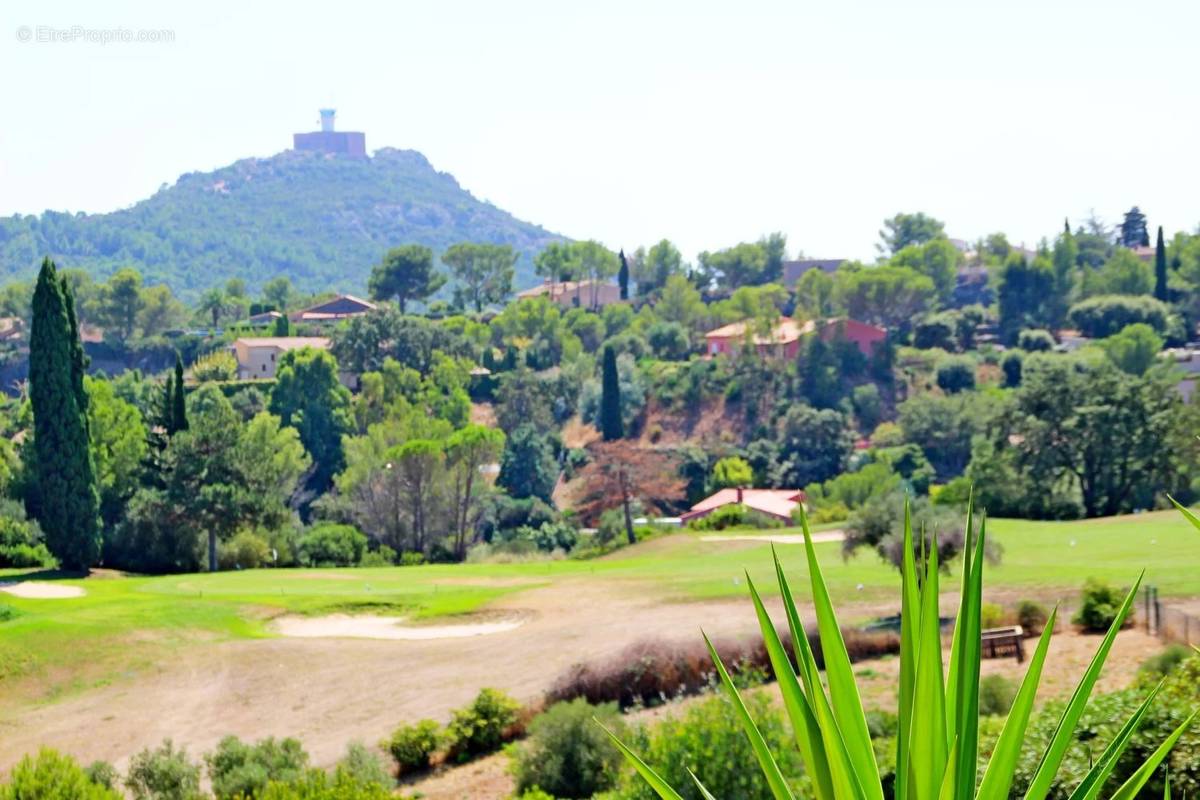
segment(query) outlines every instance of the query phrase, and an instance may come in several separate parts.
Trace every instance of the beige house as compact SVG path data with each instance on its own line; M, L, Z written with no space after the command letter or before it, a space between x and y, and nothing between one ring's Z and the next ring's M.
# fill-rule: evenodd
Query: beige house
M252 379L270 379L275 377L279 358L286 352L310 347L316 349L327 350L330 346L330 339L326 337L245 337L237 339L234 343L234 349L238 365L238 377L243 380Z
M576 307L595 309L621 301L618 284L590 280L578 281L547 281L542 284L517 294L518 299L546 297L566 309Z

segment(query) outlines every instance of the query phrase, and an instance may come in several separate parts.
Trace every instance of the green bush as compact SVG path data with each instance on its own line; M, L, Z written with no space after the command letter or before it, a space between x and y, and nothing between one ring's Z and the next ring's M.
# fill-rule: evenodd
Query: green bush
M359 742L353 742L348 745L346 754L336 766L335 771L336 776L358 785L375 785L390 789L395 783L381 754Z
M120 776L114 765L109 762L101 760L96 760L83 769L85 773L91 782L109 789L116 789L120 780Z
M1190 657L1193 651L1189 648L1178 644L1172 644L1160 653L1150 657L1143 661L1139 669L1139 677L1144 681L1152 683L1169 675L1181 664Z
M227 542L223 542L219 545L218 556L219 567L223 570L238 569L251 569L270 565L272 561L270 546L266 540L249 530L243 529Z
M185 748L176 749L170 739L166 739L159 747L152 750L147 748L135 755L131 760L125 784L133 800L196 800L202 796L200 789L201 770L199 765L189 760Z
M648 728L635 729L626 743L685 798L699 800L701 796L689 774L689 769L715 797L745 800L770 800L773 796L761 770L755 768L756 757L733 707L725 697L712 697L695 703L679 716L670 717ZM809 796L810 792L796 791L803 786L802 765L792 734L781 713L762 692L743 695L746 706L796 795ZM631 771L625 771L612 795L617 800L657 800L658 796L643 780Z
M463 762L475 757L492 753L521 732L517 730L518 714L521 707L518 702L497 689L483 688L470 705L453 712L451 721L446 730L448 760Z
M953 394L975 388L975 361L967 356L952 356L942 359L938 364L936 370L936 378L937 384L946 394Z
M1109 628L1116 617L1124 596L1123 592L1100 580L1088 579L1082 591L1080 608L1073 618L1073 622L1081 626L1085 632L1096 633L1103 633Z
M40 528L35 520L29 520L21 504L11 500L0 500L0 568L32 568L57 566L57 562L44 544L44 537Z
M592 706L583 698L567 702L557 703L533 719L529 727L528 738L514 750L512 768L518 792L527 792L536 787L556 798L587 798L612 787L616 782L623 757L597 721L616 733L621 729L621 722L616 703Z
M293 738L276 739L271 736L254 744L248 744L233 736L227 736L220 742L215 750L205 756L214 795L220 800L230 799L243 795L247 798L258 798L269 782L290 782L302 777L308 762L308 755L303 749L299 741Z
M437 750L441 741L441 728L434 720L425 719L413 724L405 724L398 727L384 744L385 749L391 754L400 774L427 769L430 765L430 758Z
M298 543L298 557L301 564L312 567L337 567L354 566L360 563L367 546L367 537L352 526L329 523L320 523L302 533Z
M381 545L378 550L369 551L364 554L360 562L360 566L367 568L388 567L396 565L396 552L391 548L386 545Z
M981 607L981 623L983 628L996 628L1004 625L1005 611L1003 607L997 604L988 602L984 602Z
M120 795L113 789L92 781L87 773L71 758L48 748L42 748L36 757L27 755L14 767L6 784L0 785L0 800L121 800Z
M739 503L719 507L710 513L689 523L689 527L695 530L708 531L718 531L736 527L754 528L759 529L784 527L784 523L775 518L750 509Z
M1053 350L1056 344L1054 337L1048 331L1040 329L1027 329L1019 332L1017 342L1019 348L1027 352L1048 352Z
M287 782L271 782L258 797L258 800L393 800L394 796L391 789L372 782L364 782L356 779L348 773L338 770L332 777L319 769L308 769L302 776Z
M1002 716L1007 715L1012 706L1016 693L1016 686L1014 682L1002 675L993 674L981 677L979 687L979 714L987 716Z
M1004 354L1000 362L1000 365L1004 375L1004 386L1007 388L1015 388L1021 385L1022 378L1024 357L1022 351L1010 350Z
M1022 628L1025 636L1036 636L1041 634L1048 619L1048 611L1043 605L1031 600L1020 600L1016 607L1016 614L1017 622Z

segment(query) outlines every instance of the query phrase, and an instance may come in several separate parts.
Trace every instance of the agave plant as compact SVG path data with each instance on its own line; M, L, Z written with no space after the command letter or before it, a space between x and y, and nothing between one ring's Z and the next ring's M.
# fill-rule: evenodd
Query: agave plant
M910 515L906 506L902 576L898 733L894 793L896 800L1002 800L1009 795L1058 611L1051 613L982 778L977 774L982 587L986 523L981 520L977 539L968 507L959 605L948 664L944 666L939 614L939 572L935 547L922 559L916 558ZM816 557L807 519L800 513L816 620L825 666L823 684L784 572L775 554L776 575L794 650L795 670L753 582L746 576L765 644L816 800L885 800L862 703L834 609ZM1024 795L1025 800L1043 800L1049 793L1080 718L1115 639L1131 609L1140 581L1138 577L1069 701ZM749 738L765 780L776 800L795 797L740 697L722 661L705 636L717 674ZM1069 800L1096 800L1158 692L1155 686L1071 794ZM1107 797L1130 800L1142 789L1195 717L1194 713L1169 735L1124 784ZM682 796L614 735L617 746L658 795L666 800L681 800ZM693 775L702 798L716 799Z

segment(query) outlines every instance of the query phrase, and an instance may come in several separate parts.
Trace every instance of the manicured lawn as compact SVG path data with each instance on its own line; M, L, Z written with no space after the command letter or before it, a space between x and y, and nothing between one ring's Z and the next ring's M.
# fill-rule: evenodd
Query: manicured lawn
M158 577L99 577L61 582L86 588L86 597L66 600L30 600L0 594L0 607L12 607L17 615L0 625L0 698L16 676L45 676L50 683L83 686L154 661L166 651L200 642L271 635L264 621L280 613L380 610L420 618L470 613L503 596L555 581L583 578L606 581L616 590L639 591L670 600L745 597L745 568L766 593L773 591L770 545L761 542L723 543L702 541L699 534L687 532L660 538L601 559L513 564L472 564L373 569L267 570ZM1073 596L1088 576L1127 586L1145 567L1147 583L1157 585L1163 596L1200 595L1200 535L1173 511L1101 520L1064 523L993 520L988 531L1003 547L1002 563L987 568L986 588L1056 597ZM829 587L837 603L885 600L895 596L899 576L867 549L844 561L837 542L816 545ZM807 595L803 548L795 544L776 545L801 599ZM0 580L19 574L0 570Z

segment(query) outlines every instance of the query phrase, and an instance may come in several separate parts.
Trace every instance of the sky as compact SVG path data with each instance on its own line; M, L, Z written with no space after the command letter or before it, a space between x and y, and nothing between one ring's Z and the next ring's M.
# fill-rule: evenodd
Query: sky
M881 221L900 211L925 211L945 221L949 235L970 240L1000 230L1027 247L1093 212L1110 223L1135 204L1169 233L1200 224L1200 72L1193 49L1200 8L1195 0L854 1L398 0L394 2L67 2L7 0L0 7L0 215L64 211L103 212L129 206L185 173L210 170L245 157L270 155L290 147L292 132L316 129L318 107L336 107L339 129L365 131L368 151L387 146L419 150L473 194L552 231L629 250L669 237L688 257L783 230L793 255L873 259ZM112 28L160 41L96 41Z

